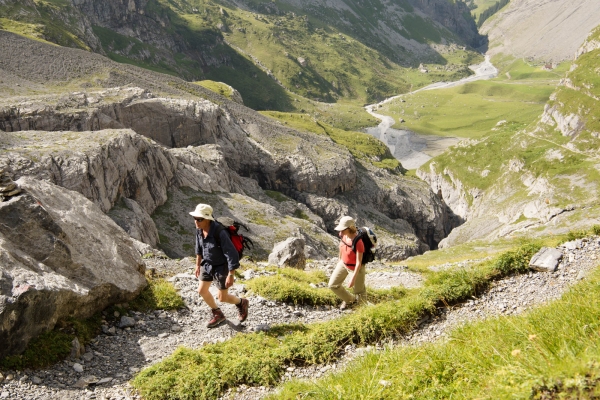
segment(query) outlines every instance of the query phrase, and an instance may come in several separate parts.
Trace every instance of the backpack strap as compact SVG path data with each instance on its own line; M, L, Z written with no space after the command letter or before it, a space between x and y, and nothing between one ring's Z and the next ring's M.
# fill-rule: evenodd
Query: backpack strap
M356 253L356 245L358 241L358 240L362 239L364 233L362 229L358 229L357 231L357 235L355 237L352 242L352 251Z
M221 241L220 236L221 232L225 229L223 225L219 222L215 220L215 224L216 224L214 237L217 244L221 249L222 245L221 247Z

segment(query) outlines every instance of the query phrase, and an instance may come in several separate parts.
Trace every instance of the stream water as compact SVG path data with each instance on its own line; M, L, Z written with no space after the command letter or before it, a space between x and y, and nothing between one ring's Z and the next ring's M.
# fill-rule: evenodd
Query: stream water
M365 111L382 121L377 127L366 128L366 132L379 139L389 147L392 155L398 159L406 169L416 169L433 157L442 153L445 149L458 143L461 139L453 137L445 137L434 135L422 135L409 130L391 128L395 123L394 118L373 112L382 105L407 94L403 94L386 99L379 103L366 106ZM479 80L490 79L498 75L498 71L491 63L487 55L484 62L468 67L476 73L466 78L451 82L438 82L409 93L413 94L421 91L448 88Z

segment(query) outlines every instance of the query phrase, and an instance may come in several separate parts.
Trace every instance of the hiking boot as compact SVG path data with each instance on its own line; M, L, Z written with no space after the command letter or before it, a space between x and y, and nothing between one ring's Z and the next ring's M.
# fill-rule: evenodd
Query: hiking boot
M348 302L343 301L339 307L342 311L351 309L356 305L356 301L354 302L346 303Z
M208 322L207 326L208 328L212 328L216 327L226 320L226 318L220 309L221 308L217 308L217 309L212 310L213 318Z
M238 317L240 322L244 322L247 318L248 314L249 300L245 299L246 298L241 298L241 302L237 305L239 314Z

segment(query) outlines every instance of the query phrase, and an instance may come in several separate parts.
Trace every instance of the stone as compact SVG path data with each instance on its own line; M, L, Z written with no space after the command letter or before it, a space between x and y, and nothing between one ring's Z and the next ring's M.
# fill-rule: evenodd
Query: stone
M269 264L281 267L290 267L300 269L304 269L306 265L306 260L304 252L305 240L297 237L291 237L282 242L276 243L271 254L269 254L268 260Z
M9 184L3 187L0 186L0 192L4 193L8 193L12 191L17 187L15 183L14 182L10 182Z
M83 377L78 380L73 386L79 388L84 388L90 385L93 385L98 383L99 382L98 378L92 375L84 377Z
M254 270L250 269L249 269L245 271L244 270L243 276L244 280L249 280L253 278L255 274Z
M81 373L85 370L84 369L82 365L78 363L75 363L73 366L73 368L76 372Z
M124 329L122 328L132 327L136 325L136 322L134 318L127 316L122 316L120 320L119 327L119 328Z
M553 272L556 270L559 263L563 255L561 251L557 249L545 247L542 247L531 259L529 265L530 268L538 271L547 272Z
M160 338L165 338L169 336L169 333L164 332L162 333L161 333L157 336Z
M93 352L87 352L82 355L82 359L86 362L89 362L93 360L94 356Z
M581 240L577 239L577 240L567 242L562 244L562 248L563 247L568 250L575 250L581 248L581 244L582 244Z
M112 304L134 298L147 284L144 275L144 265L139 254L133 247L128 236L94 204L80 194L38 179L22 178L17 181L27 192L0 204L0 270L3 282L12 282L7 285L0 285L0 324L8 328L0 331L0 358L22 352L31 338L54 327L55 322L68 317L87 318Z
M32 383L36 385L40 385L42 383L42 379L41 379L37 376L33 376L32 379Z
M114 379L110 377L107 377L105 378L100 379L97 383L97 385L100 385L108 383L112 381Z
M81 354L81 346L79 341L77 337L75 337L71 343L71 347L70 358L72 359L76 359L80 358Z
M271 328L269 324L258 324L254 329L255 332L268 332Z
M182 327L178 325L172 325L171 330L173 332L180 332L182 331Z

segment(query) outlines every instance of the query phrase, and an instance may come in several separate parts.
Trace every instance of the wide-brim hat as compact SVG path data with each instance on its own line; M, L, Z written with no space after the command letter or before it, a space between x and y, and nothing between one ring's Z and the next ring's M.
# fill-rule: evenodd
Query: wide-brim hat
M213 211L213 209L210 205L204 204L198 204L193 212L188 213L196 218L201 218L211 220L215 221L212 215Z
M350 227L356 227L355 222L353 218L349 216L343 216L340 220L338 224L334 229L337 231L342 231Z

